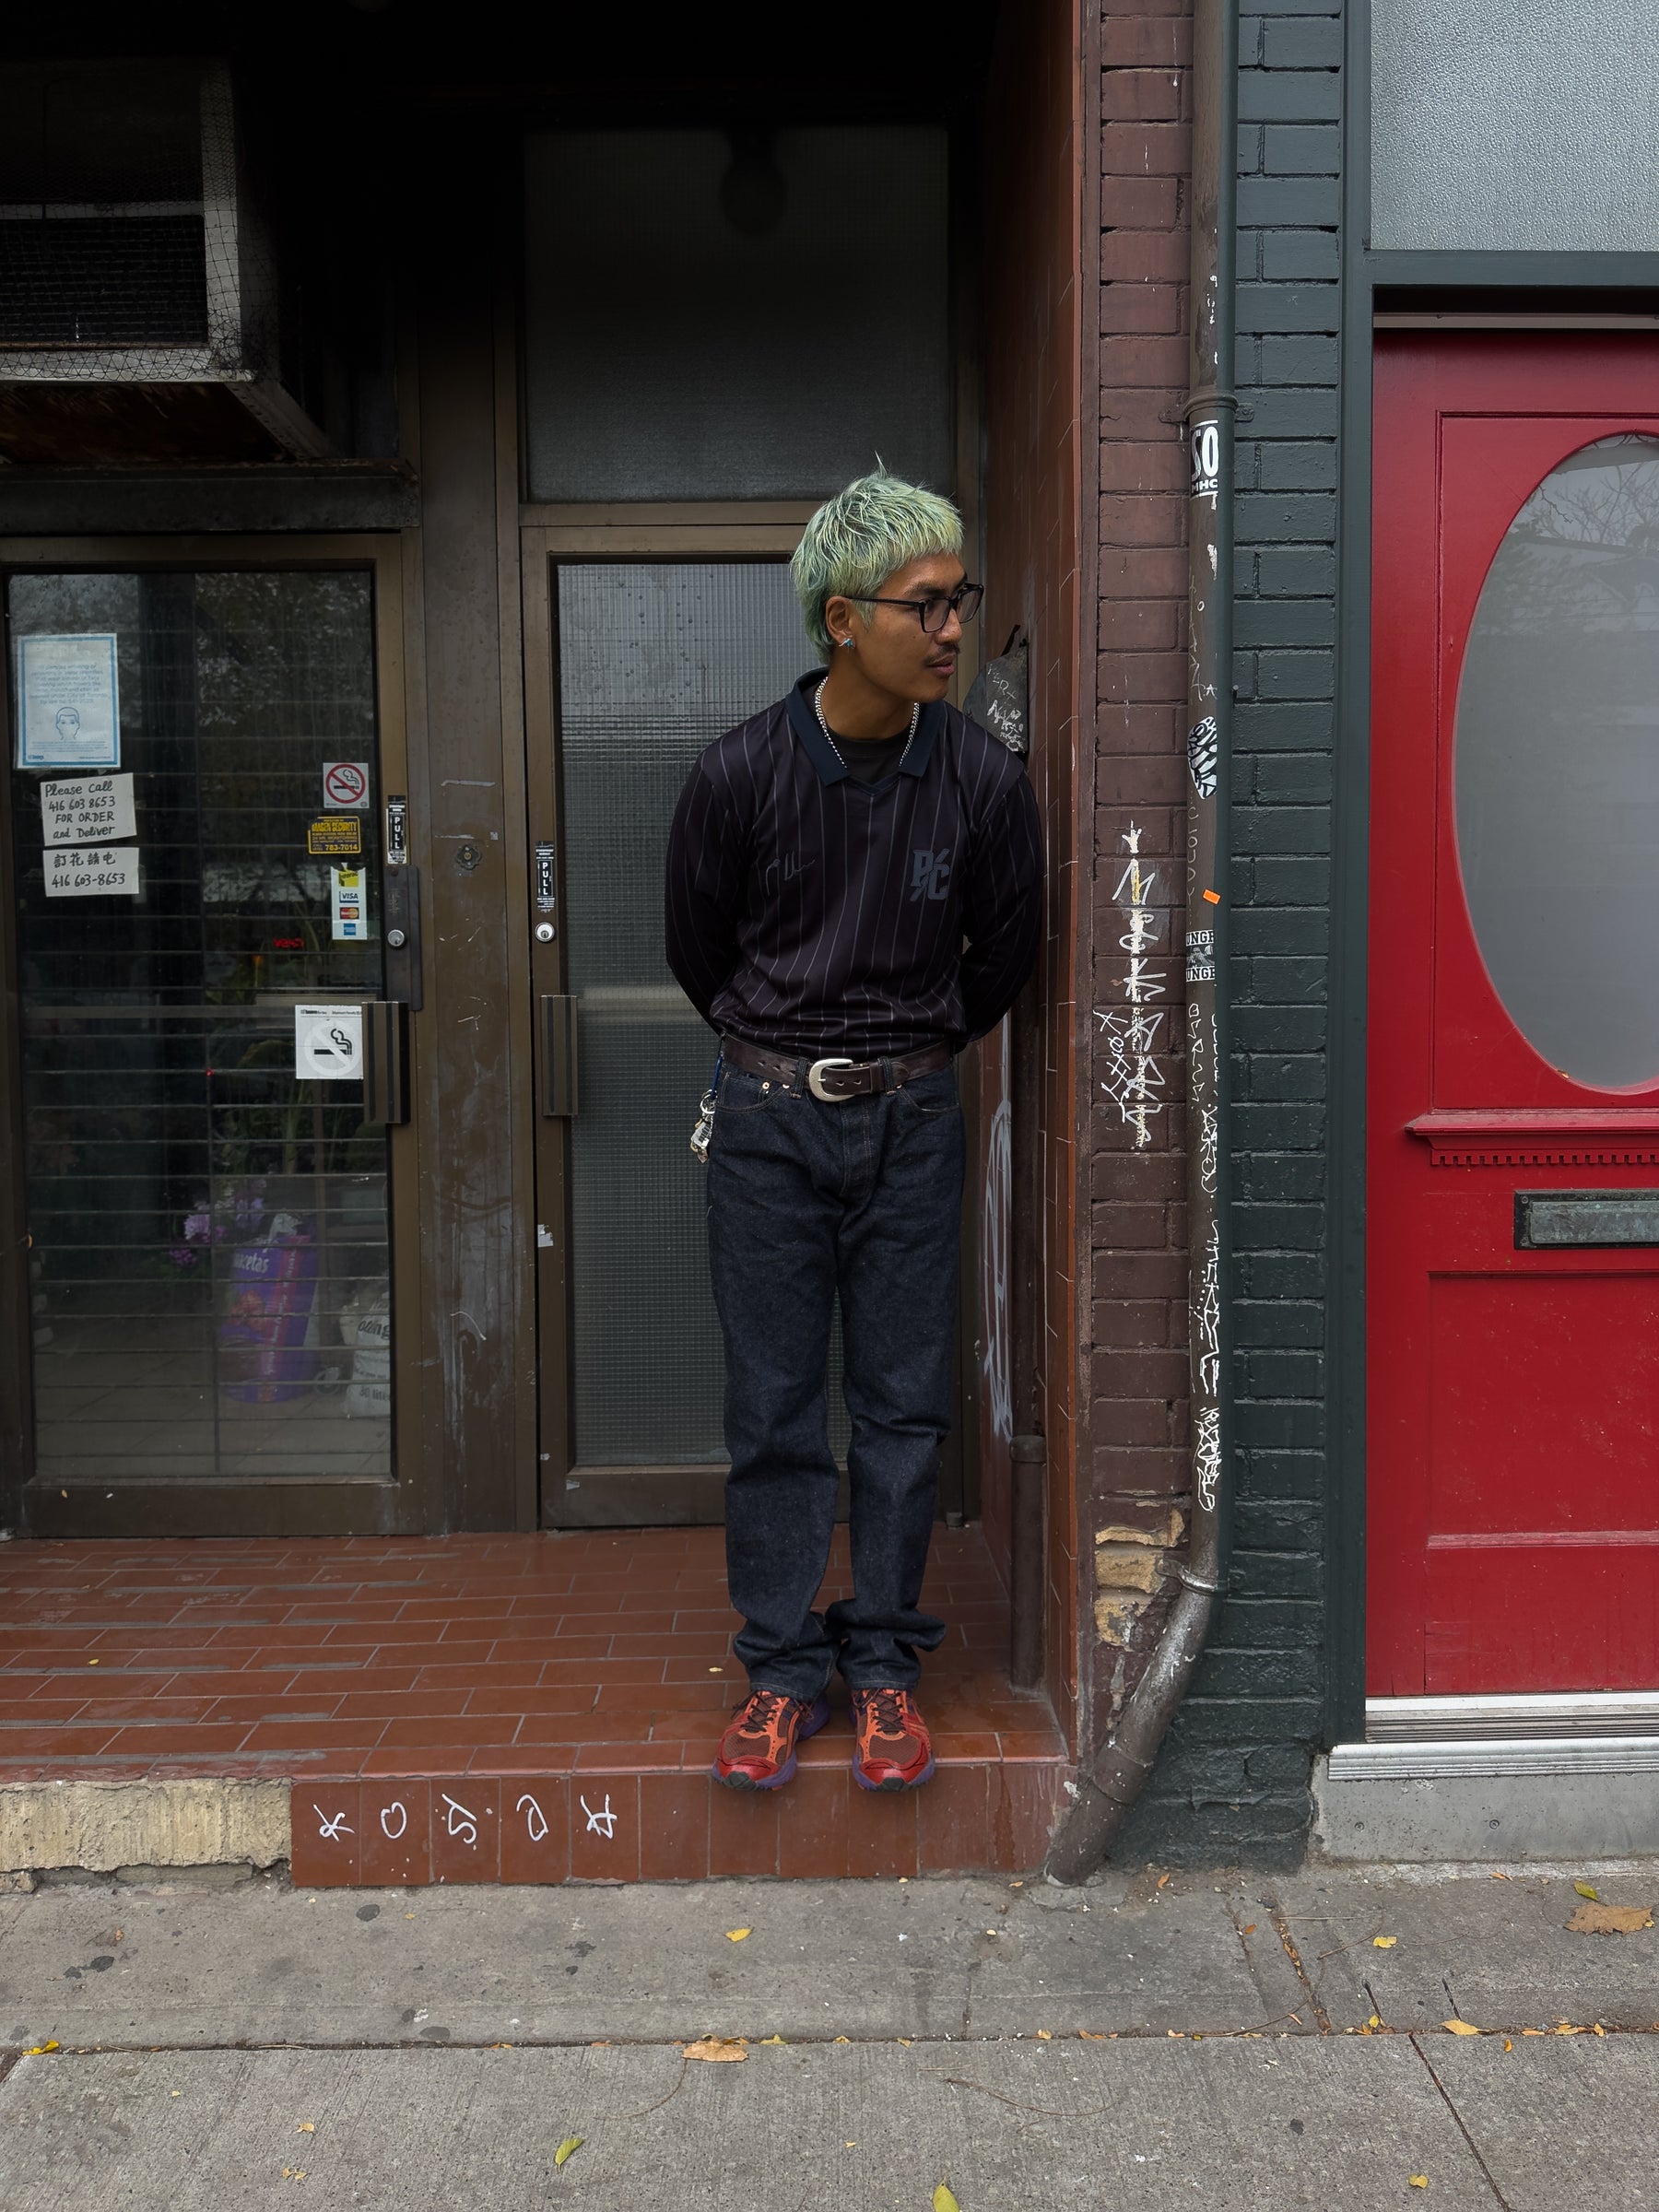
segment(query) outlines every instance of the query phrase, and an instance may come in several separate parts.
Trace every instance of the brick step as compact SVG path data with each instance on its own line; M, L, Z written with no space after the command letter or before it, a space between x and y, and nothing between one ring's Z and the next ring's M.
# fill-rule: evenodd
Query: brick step
M799 1772L784 1789L760 1794L715 1785L705 1768L585 1768L571 1772L463 1773L295 1783L291 1794L291 1863L294 1883L304 1887L692 1880L728 1876L815 1878L1030 1871L1042 1862L1069 1771L1063 1758L941 1759L933 1779L919 1791L875 1794L856 1788L849 1769L850 1739L833 1748L821 1738L803 1748Z
M1066 1775L1065 1748L1047 1700L1008 1687L1006 1594L981 1528L936 1531L923 1603L947 1623L944 1643L926 1660L921 1694L940 1768L921 1793L878 1797L852 1786L850 1717L838 1688L830 1726L801 1750L801 1772L782 1793L755 1796L712 1786L707 1761L744 1677L733 1657L721 1529L387 1538L12 1543L0 1550L0 1802L10 1793L11 1849L18 1869L68 1864L100 1834L125 1864L186 1864L163 1851L206 1848L221 1827L226 1857L288 1855L301 1883L699 1878L712 1874L869 1875L1026 1869L1040 1862ZM845 1531L838 1531L821 1597L850 1590Z

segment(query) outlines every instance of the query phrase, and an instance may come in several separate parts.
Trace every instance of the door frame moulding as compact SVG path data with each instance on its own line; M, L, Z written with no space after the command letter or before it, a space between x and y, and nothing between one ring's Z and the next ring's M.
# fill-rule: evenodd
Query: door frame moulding
M529 947L530 1002L568 992L564 905L566 852L558 730L557 618L552 573L557 563L640 560L709 561L788 559L818 501L793 502L624 502L570 505L522 504L519 511L526 814L522 873L528 882L536 841L553 843L559 928L551 944L535 943L527 908L524 937ZM671 1478L682 1477L688 1491L724 1481L724 1467L604 1466L577 1460L572 1428L571 1230L567 1123L541 1112L547 1074L538 1050L533 1073L536 1293L536 1460L539 1480L535 1526L633 1525L567 1512L567 1487L609 1484L651 1508L641 1526L700 1518L665 1510Z
M787 560L819 500L761 502L631 502L520 508L524 712L526 756L524 877L528 881L537 841L553 842L559 909L563 910L565 843L558 729L554 569L559 562ZM538 1045L534 1073L536 1240L538 1527L672 1525L712 1518L702 1511L675 1512L668 1489L677 1482L689 1498L724 1486L724 1464L608 1465L578 1460L572 1436L571 1288L566 1261L571 1233L566 1123L540 1112L546 1077ZM941 1505L951 1525L974 1517L978 1509L977 1379L959 1326L959 1418L941 1453ZM530 947L530 1002L568 989L563 926L550 944L535 943L527 908L524 935ZM563 1513L564 1487L594 1484L642 1501L630 1520ZM974 1210L964 1198L963 1280L970 1284ZM963 697L977 665L976 650L962 653L954 691ZM846 1479L843 1474L837 1514L845 1510Z
M1343 81L1336 665L1327 1034L1330 1103L1327 1134L1325 1644L1324 1744L1345 1748L1364 1742L1366 1728L1366 1116L1370 794L1372 413L1372 358L1378 327L1594 328L1653 326L1644 316L1629 324L1603 322L1602 314L1626 312L1607 295L1659 291L1659 253L1371 251L1371 0L1351 0L1346 12ZM1535 313L1513 297L1541 294ZM1588 296L1582 312L1563 301L1571 295ZM1453 315L1480 317L1478 324L1451 324ZM1482 295L1507 295L1483 309Z
M100 1501L99 1536L153 1535L157 1500L166 1498L170 1535L265 1535L414 1533L439 1525L441 1477L433 1425L423 1411L419 1136L418 1120L388 1129L391 1266L394 1321L393 1477L208 1477L165 1480L102 1477L68 1484L32 1477L32 1351L22 1172L20 1012L15 927L6 929L0 977L6 1020L0 1041L0 1135L13 1164L0 1185L0 1235L12 1256L0 1274L0 1325L18 1315L0 1345L0 1526L15 1528L26 1514L30 1536L59 1537L88 1534L77 1522L76 1496L105 1488L114 1495ZM411 645L403 540L388 534L328 535L53 536L0 538L0 577L40 572L365 571L372 577L377 750L383 791L409 788L406 677ZM6 771L0 778L0 900L13 912L10 767L13 753L9 686L0 686L0 733ZM420 1018L410 1020L411 1089L420 1048ZM410 857L425 863L418 814Z

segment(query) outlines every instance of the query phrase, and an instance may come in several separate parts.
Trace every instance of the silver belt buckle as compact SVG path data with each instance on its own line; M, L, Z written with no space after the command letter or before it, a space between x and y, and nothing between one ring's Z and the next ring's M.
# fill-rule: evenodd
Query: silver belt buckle
M848 1068L857 1065L852 1057L829 1057L813 1062L808 1070L808 1087L813 1095L823 1102L846 1102L845 1099L822 1088L821 1076L823 1071Z

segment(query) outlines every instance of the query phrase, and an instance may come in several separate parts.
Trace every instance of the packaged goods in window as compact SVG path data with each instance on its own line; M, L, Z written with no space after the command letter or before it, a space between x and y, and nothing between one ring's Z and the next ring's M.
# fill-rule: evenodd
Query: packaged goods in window
M389 1285L383 1280L363 1285L341 1313L341 1330L347 1343L354 1347L350 1381L345 1396L347 1418L387 1418L391 1411L391 1326Z
M313 1313L318 1270L313 1224L288 1213L273 1215L267 1237L238 1246L231 1255L229 1311L218 1330L220 1380L227 1395L248 1403L274 1404L298 1397L315 1376L317 1362Z

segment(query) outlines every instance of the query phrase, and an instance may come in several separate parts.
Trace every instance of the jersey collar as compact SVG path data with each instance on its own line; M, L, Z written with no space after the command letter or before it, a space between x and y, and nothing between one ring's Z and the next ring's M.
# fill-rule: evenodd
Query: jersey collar
M799 678L784 701L788 723L825 784L848 779L849 772L827 740L816 713L815 694L825 675L820 667ZM945 726L947 710L941 700L923 706L914 740L909 747L899 772L916 777L925 774L935 744Z

